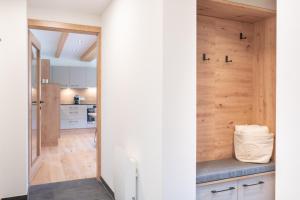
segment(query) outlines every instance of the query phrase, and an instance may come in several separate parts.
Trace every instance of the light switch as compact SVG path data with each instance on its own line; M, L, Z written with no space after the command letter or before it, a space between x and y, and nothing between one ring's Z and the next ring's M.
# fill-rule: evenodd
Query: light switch
M41 83L44 84L48 84L49 82L49 80L47 79L42 79Z

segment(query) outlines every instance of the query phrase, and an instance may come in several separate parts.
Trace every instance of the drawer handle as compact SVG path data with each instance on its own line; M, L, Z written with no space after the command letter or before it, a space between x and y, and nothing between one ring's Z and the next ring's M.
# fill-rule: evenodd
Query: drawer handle
M235 187L229 187L228 189L220 190L213 190L210 192L214 194L224 192L228 191L235 190Z
M259 181L258 183L252 184L243 184L243 187L251 187L252 186L264 184L264 181Z

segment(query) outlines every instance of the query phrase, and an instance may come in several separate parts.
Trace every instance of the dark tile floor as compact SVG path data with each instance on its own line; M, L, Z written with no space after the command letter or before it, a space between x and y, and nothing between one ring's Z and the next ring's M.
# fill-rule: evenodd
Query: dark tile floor
M30 187L29 196L29 200L113 200L108 192L104 188L104 186L95 179L85 179L81 180L78 180L65 182L45 184L43 185L38 185Z

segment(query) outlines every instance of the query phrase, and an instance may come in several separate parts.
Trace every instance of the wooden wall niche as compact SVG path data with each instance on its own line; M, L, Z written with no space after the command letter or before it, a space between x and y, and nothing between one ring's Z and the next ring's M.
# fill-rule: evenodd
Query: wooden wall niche
M272 17L259 22L254 24L254 32L255 36L254 45L254 52L255 52L253 61L254 87L254 93L253 116L254 123L265 124L269 126L271 132L275 134L275 130L276 126L275 122L276 120L276 17Z
M258 22L242 22L219 18L201 15L198 11L197 42L197 131L197 162L230 158L234 156L233 141L234 126L237 124L251 124L255 123L268 125L273 132L275 132L275 27L275 17L269 17ZM202 56L203 52L211 60L203 61ZM225 59L226 54L232 62L226 64ZM241 31L247 39L240 39ZM229 6L233 6L230 2Z

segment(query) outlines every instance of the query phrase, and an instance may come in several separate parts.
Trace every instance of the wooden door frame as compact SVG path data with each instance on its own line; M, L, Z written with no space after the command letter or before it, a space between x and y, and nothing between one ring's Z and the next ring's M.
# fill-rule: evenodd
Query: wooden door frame
M32 59L33 58L29 57L28 62L28 88L29 86L28 95L28 107L29 105L28 114L28 120L29 118L28 125L29 130L28 141L28 161L29 165L28 169L29 179L30 181L33 177L33 176L39 167L41 163L40 164L41 148L41 114L40 112L36 117L37 117L37 125L39 145L37 146L37 150L38 156L33 162L32 159L32 107ZM38 66L36 72L37 76L37 80L35 80L39 83L37 86L37 95L36 104L37 110L41 111L40 110L41 87L40 82L41 84L41 61L40 57L41 45L40 43L34 35L29 31L28 32L28 55L32 55L32 46L34 46L37 50L37 64Z
M32 19L28 19L28 29L34 29L64 32L77 33L95 35L97 36L97 100L96 104L97 108L96 134L96 170L96 178L100 180L101 172L101 117L101 71L102 67L101 65L102 61L101 56L101 27L85 25L74 24L59 22L42 20Z

